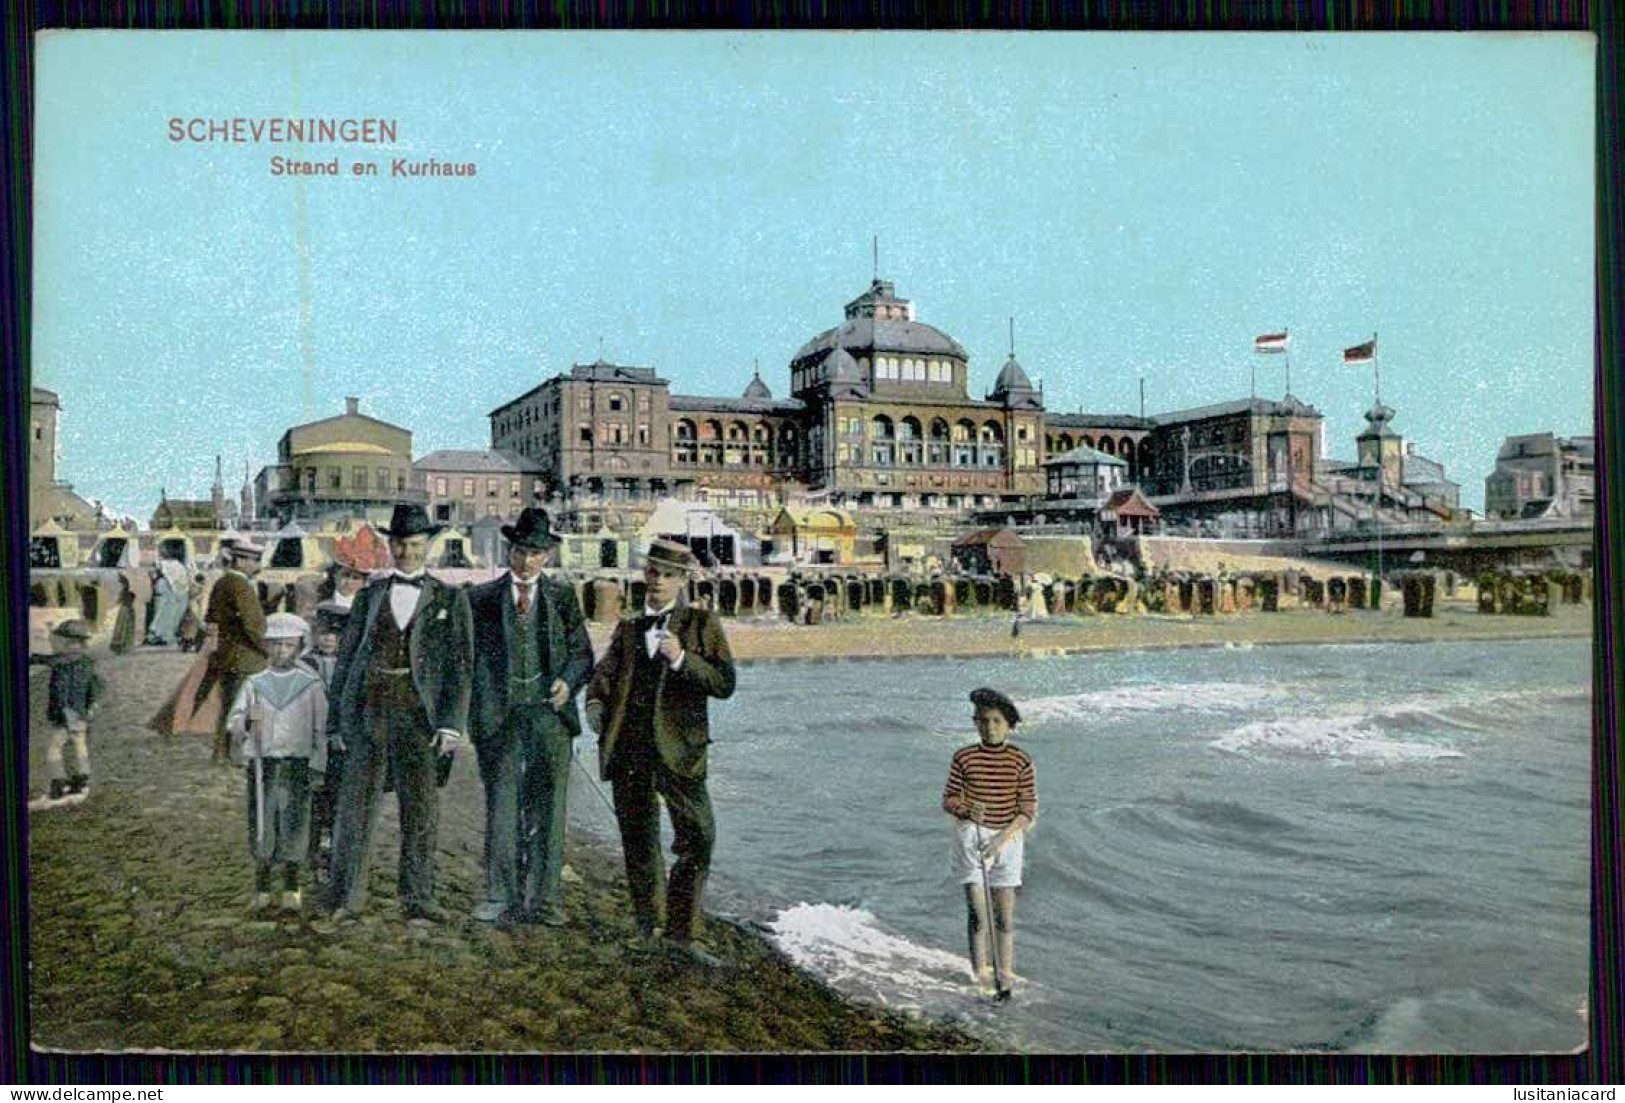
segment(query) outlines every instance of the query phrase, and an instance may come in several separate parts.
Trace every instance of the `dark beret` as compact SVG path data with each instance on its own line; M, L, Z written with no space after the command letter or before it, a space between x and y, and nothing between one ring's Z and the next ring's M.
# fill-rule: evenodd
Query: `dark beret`
M970 693L970 699L977 708L995 708L1001 711L1009 724L1013 726L1020 723L1021 718L1015 703L1006 695L992 688L980 688Z

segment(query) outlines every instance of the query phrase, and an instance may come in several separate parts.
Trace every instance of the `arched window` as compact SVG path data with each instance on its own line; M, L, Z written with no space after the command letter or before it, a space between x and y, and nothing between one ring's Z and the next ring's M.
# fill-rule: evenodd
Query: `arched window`
M721 464L723 460L723 427L718 419L707 419L699 425L700 445L700 462L707 464Z
M748 463L748 453L749 429L743 421L736 420L727 424L724 454L724 464L735 465Z
M896 458L894 425L890 418L883 415L876 415L870 422L870 430L871 440L869 457L872 464L884 466L888 466L894 463Z
M950 461L949 442L951 438L951 430L945 418L937 417L932 420L929 427L929 443L927 449L927 462L939 466L947 465Z
M696 426L692 420L684 418L677 421L675 426L674 461L679 464L695 464L698 460L698 446Z
M1071 451L1075 446L1073 439L1070 435L1063 433L1059 439L1059 447L1061 452Z
M1001 467L1004 461L1003 436L1002 426L996 421L989 420L981 426L979 455L982 467Z
M976 465L976 425L968 419L960 419L954 424L952 432L952 464L957 467L968 467Z
M900 443L900 459L901 463L917 465L923 462L924 457L923 434L920 422L912 416L907 416L898 424L898 432Z
M1128 470L1132 472L1135 454L1134 444L1130 438L1125 437L1120 440L1118 455L1128 464Z
M1095 444L1094 440L1089 435L1083 435L1078 439L1081 446L1093 448Z
M1116 445L1112 438L1108 436L1103 436L1100 440L1098 446L1098 450L1108 455L1116 455Z

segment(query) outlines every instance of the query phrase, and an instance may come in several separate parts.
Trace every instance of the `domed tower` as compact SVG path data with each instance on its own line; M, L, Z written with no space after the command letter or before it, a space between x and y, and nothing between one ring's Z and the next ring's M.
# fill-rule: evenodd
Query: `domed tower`
M773 397L770 389L761 378L758 368L753 375L752 379L743 392L743 399L749 402L771 402Z
M1403 480L1403 438L1388 425L1397 412L1379 402L1366 413L1367 428L1357 437L1358 461L1362 468L1379 468L1382 485L1397 488Z
M997 377L993 388L987 396L988 400L1013 408L1028 409L1038 409L1042 407L1041 393L1034 387L1012 351Z
M798 350L791 360L792 389L797 398L812 394L837 383L837 368L847 365L833 353L843 350L853 363L855 381L841 380L844 385L854 382L863 394L878 397L914 397L951 400L967 398L968 355L961 344L945 333L916 319L913 302L897 297L892 282L876 278L867 290L846 305L844 322L815 336Z

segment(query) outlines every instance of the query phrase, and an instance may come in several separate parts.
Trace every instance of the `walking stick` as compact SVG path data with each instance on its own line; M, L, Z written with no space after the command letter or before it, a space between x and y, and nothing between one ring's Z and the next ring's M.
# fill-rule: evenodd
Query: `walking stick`
M259 726L250 709L249 726L253 738L254 756L254 772L256 819L256 860L263 860L265 848L265 809L262 744Z
M1004 986L1001 975L998 947L998 940L994 909L994 900L988 876L987 860L983 850L985 840L981 823L973 820L976 829L978 862L980 869L986 915L986 927L990 956L995 975L995 1002L1007 1002L1011 997L1011 991Z

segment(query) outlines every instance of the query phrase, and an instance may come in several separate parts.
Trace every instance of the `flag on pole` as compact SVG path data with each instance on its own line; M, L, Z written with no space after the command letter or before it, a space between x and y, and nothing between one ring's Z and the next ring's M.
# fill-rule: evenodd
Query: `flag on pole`
M1376 353L1376 338L1362 344L1344 349L1343 360L1345 364L1365 364L1374 361Z
M1255 338L1254 349L1256 353L1283 353L1287 351L1289 338L1286 331L1262 335Z

